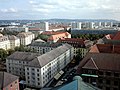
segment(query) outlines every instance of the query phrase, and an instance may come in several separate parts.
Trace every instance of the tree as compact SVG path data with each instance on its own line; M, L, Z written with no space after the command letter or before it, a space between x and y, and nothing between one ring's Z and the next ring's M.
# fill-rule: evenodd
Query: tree
M7 56L7 51L3 49L0 49L0 57L3 61Z
M8 54L9 55L10 55L16 51L12 49L8 49L10 50L7 50Z

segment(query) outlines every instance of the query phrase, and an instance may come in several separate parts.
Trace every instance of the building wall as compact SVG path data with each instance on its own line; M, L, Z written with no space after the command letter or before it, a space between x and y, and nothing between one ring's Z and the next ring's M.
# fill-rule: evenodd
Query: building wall
M0 48L7 50L10 49L10 41L7 39L0 42Z
M8 86L5 87L1 90L19 90L19 80L18 79L16 80L8 85Z
M13 49L18 46L20 46L20 39L15 39L17 40L10 40L10 48Z
M62 69L72 60L74 55L73 52L73 48L72 48L67 51L63 53L59 56L57 57L53 60L44 66L40 68L39 68L28 66L25 67L25 71L26 81L28 86L38 87L41 88L39 87L44 87L58 72ZM34 72L31 72L32 69L34 69ZM38 74L41 76L36 75ZM39 71L36 70L39 69ZM30 79L27 78L29 77ZM32 78L34 79L31 79Z
M25 65L27 65L29 63L26 61L15 60L9 59L10 60L6 59L6 62L7 72L18 76L24 78L25 76Z
M110 71L106 70L101 70L87 69L82 69L82 74L96 75L99 77L86 76L82 76L82 77L84 81L92 84L98 87L103 90L120 90L120 72L112 71L108 70Z

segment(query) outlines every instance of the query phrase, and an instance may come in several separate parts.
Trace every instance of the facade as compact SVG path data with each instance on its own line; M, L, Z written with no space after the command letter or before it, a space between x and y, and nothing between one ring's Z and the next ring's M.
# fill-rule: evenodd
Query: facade
M10 49L10 42L8 36L1 36L0 39L0 48L7 50Z
M55 43L43 42L37 41L32 42L29 46L28 44L28 48L32 49L32 50L37 52L41 54L43 54L52 50L58 47L59 46L63 44Z
M61 43L67 43L74 47L74 54L76 57L77 53L80 53L82 58L85 56L88 51L88 47L87 49L84 42L86 40L75 38L65 38L63 39L59 39L58 42Z
M21 32L23 33L19 33L17 36L20 40L20 44L23 45L27 45L31 43L33 39L34 41L35 37L33 33L29 32Z
M25 76L25 65L29 64L27 63L31 61L35 58L35 57L41 55L37 53L23 52L16 52L12 54L6 58L6 62L7 72L18 76L24 78Z
M25 67L25 71L26 81L27 85L30 86L38 88L44 87L56 74L60 72L60 70L64 68L73 58L73 47L67 44L64 44L64 45L57 48L53 50L42 55L37 57L33 60Z
M92 84L98 87L103 90L120 90L120 59L119 61L120 57L120 54L112 53L98 53L92 52L94 53L90 53L86 55L86 56L81 62L78 67L78 70L77 71L80 76L82 76L82 77L84 81Z
M8 38L10 42L10 48L13 49L18 46L19 48L20 44L20 39L17 37L13 35L9 36L8 37Z
M48 31L49 29L49 23L47 22L36 22L38 23L33 23L32 26L36 27L34 28L39 28L44 31Z
M81 24L83 23L80 22L72 22L71 24L71 28L74 29L81 29L82 28Z
M19 77L16 76L8 73L6 72L0 72L0 90L19 90Z

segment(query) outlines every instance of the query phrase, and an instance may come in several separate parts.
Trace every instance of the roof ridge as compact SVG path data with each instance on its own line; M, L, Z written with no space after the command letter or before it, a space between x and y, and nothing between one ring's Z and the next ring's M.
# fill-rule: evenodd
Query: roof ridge
M98 69L99 69L92 57L91 58L91 59L93 63L97 70Z

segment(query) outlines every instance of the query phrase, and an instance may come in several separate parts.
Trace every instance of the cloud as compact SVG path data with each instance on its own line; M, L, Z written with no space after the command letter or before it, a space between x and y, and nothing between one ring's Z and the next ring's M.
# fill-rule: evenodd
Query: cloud
M11 8L7 9L0 9L1 12L6 13L17 13L18 11L18 10L14 8Z

